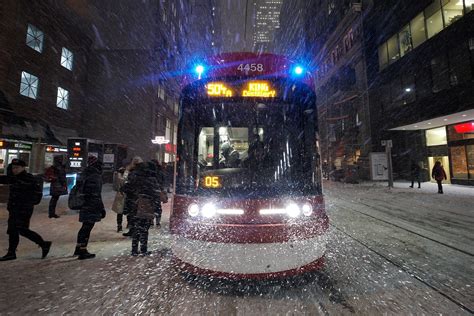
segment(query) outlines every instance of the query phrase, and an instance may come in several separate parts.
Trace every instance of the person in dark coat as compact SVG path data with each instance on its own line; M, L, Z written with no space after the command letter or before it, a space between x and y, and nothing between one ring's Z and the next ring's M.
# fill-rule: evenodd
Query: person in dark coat
M418 188L421 188L420 175L421 169L419 165L414 161L413 162L412 160L410 169L411 183L410 188L413 188L414 186L414 181L416 180L418 184Z
M45 175L46 182L50 182L50 195L51 197L49 205L49 218L59 218L60 216L56 214L56 207L60 196L69 194L68 193L66 174L66 170L65 166L63 162L63 156L55 156L54 158L53 165L46 170Z
M32 174L26 172L26 163L21 160L16 160L11 163L11 176L5 178L10 185L10 193L7 208L9 213L7 234L9 235L9 246L7 254L0 259L0 261L16 260L16 250L19 243L19 237L20 235L29 239L42 248L42 258L45 258L49 252L51 245L51 241L44 241L42 237L37 233L29 229L30 223L34 208L35 203L33 199L35 192L36 180Z
M442 183L443 180L447 180L447 176L445 171L440 161L436 161L436 162L432 170L432 177L437 181L438 187L438 192L439 194L443 194L443 190Z
M151 161L153 162L156 169L156 177L160 192L161 191L165 191L165 171L161 164L160 164L158 160L154 159ZM156 202L155 217L156 227L159 228L161 227L160 221L161 222L162 211L161 196L160 197ZM162 193L166 195L166 192Z
M157 181L155 162L148 162L146 163L140 163L137 167L136 171L130 174L128 181L124 184L123 191L128 195L132 195L136 197L135 204L137 209L135 212L134 226L132 238L132 256L138 255L138 248L140 243L140 252L144 255L148 255L148 231L152 223L154 215L155 205L160 200L160 188ZM143 199L148 200L150 206L148 211L139 212L138 210L139 199Z
M123 214L127 216L127 228L129 228L128 232L121 234L127 237L131 237L133 233L133 229L134 225L133 226L134 215L136 211L136 207L135 202L137 198L133 193L128 193L130 194L125 194L124 207ZM127 166L124 172L123 179L125 184L127 182L129 177L135 170L140 163L143 163L143 158L137 156L132 159L131 163Z
M88 166L86 167L79 180L82 187L82 193L84 196L84 203L79 212L79 220L82 224L82 226L78 233L77 239L77 243L74 255L77 255L79 260L94 258L96 254L89 253L87 247L91 232L96 222L98 222L105 217L106 213L102 199L101 193L102 189L102 163L95 156L90 156L88 159Z

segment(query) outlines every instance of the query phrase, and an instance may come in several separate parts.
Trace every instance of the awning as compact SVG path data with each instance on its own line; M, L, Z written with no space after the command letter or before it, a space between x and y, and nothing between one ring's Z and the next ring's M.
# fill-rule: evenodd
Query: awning
M464 122L474 120L474 109L464 111L442 116L427 120L423 121L390 129L390 131L404 131L423 130L435 128Z
M55 139L62 145L67 146L67 142L68 138L76 138L79 136L76 130L59 127L50 125L49 127Z

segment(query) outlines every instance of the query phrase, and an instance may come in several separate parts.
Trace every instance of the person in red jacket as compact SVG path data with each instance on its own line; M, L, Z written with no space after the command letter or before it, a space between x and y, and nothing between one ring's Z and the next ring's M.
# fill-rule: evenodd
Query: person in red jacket
M443 194L443 190L442 183L443 180L447 180L447 176L445 171L440 161L436 161L436 162L432 170L432 178L433 178L437 181L438 187L438 192L439 194Z

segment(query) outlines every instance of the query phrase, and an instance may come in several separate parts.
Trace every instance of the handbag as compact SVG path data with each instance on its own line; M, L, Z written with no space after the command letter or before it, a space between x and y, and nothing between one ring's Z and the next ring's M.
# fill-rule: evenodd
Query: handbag
M153 220L154 216L155 207L154 206L153 199L146 195L139 195L137 202L137 210L136 217L140 219L146 219Z
M113 211L118 214L123 214L124 209L124 205L125 197L123 193L117 192L114 199L112 206L112 211Z
M160 194L160 201L163 203L167 203L168 201L168 197L166 191L161 191Z

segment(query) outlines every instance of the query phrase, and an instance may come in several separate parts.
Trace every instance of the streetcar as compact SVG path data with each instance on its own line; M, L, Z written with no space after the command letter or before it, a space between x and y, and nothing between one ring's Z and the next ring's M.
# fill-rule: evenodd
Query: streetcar
M328 223L322 192L316 101L310 71L283 56L272 54L226 53L208 58L194 68L195 72L183 79L178 127L176 188L170 220L170 230L173 236L172 251L178 269L194 274L231 279L258 279L287 277L322 268L324 261Z

